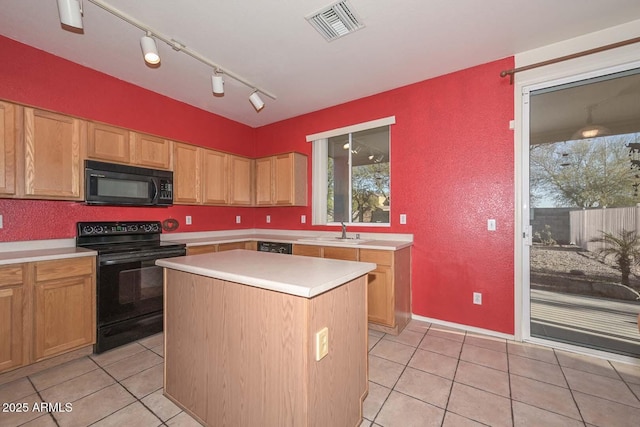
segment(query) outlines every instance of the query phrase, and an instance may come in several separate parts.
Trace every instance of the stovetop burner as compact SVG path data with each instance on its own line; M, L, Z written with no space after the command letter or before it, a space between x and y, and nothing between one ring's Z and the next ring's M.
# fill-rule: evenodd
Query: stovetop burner
M132 221L128 222L77 222L77 232L76 245L85 248L95 250L101 255L116 253L136 253L181 248L186 247L181 243L160 241L161 226L159 221Z

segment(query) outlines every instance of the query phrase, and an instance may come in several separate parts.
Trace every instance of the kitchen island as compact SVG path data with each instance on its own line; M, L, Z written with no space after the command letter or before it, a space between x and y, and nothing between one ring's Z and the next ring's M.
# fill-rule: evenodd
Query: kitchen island
M165 268L165 363L164 394L206 426L358 426L362 418L362 404L367 392L367 273L375 269L375 264L240 250L164 259L155 262ZM324 345L321 331L328 331L327 355L318 354Z

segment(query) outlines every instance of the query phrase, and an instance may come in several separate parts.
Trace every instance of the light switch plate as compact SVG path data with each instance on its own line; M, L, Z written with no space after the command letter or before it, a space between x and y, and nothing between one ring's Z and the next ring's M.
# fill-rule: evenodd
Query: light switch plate
M496 220L494 219L488 219L487 224L487 230L490 231L496 231Z
M406 224L407 218L406 214L400 214L400 224Z
M316 361L318 361L325 357L328 353L328 329L329 328L325 327L316 332L315 339Z
M482 294L478 292L474 292L473 295L473 304L480 305L482 305Z

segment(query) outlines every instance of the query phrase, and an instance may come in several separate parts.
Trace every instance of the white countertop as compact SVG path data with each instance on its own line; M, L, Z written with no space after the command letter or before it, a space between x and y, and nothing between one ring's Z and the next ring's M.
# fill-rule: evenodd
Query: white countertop
M190 273L261 288L307 298L313 297L325 292L363 275L375 269L377 264L370 263L347 261L244 250L234 250L221 252L162 259L157 260L156 264L160 266Z
M304 234L289 234L257 232L249 231L240 231L236 234L227 234L217 235L214 233L208 236L200 236L196 237L163 235L163 240L169 240L184 243L189 247L213 244L229 243L247 241L262 241L297 244L304 245L327 246L345 247L366 249L389 250L395 251L412 245L414 243L410 240L393 240L383 239L383 237L388 237L381 233L379 234L369 233L361 237L366 241L357 244L335 239L336 233L314 234L315 235ZM349 233L349 237L353 237L353 233ZM320 238L323 240L314 240L314 238Z
M35 249L16 251L10 251L0 252L0 265L5 265L21 263L53 260L71 258L90 256L96 256L98 252L91 250L82 248L70 247L60 247L56 248Z

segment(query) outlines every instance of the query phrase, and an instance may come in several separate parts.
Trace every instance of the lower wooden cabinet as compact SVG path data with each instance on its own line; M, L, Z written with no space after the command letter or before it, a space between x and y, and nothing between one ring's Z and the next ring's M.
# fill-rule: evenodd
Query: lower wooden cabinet
M7 371L95 343L96 320L95 311L95 256L68 259L37 262L12 265L0 268L0 372Z
M411 282L410 275L411 263L410 248L404 248L396 251L309 245L293 244L293 255L313 256L336 259L376 263L377 268L368 274L368 319L370 327L394 334L399 333L408 323L411 317Z
M24 268L24 264L20 264L0 267L0 372L6 371L21 366L25 361L25 356L24 347L26 338L25 327L27 321L26 310L24 305L25 299Z
M36 361L93 343L95 332L95 287L93 258L78 258L69 260L40 262L36 263L36 278L34 296L34 361Z

